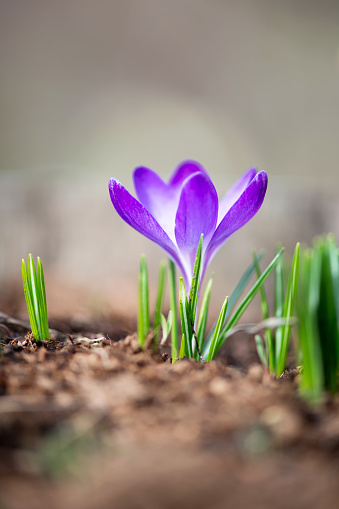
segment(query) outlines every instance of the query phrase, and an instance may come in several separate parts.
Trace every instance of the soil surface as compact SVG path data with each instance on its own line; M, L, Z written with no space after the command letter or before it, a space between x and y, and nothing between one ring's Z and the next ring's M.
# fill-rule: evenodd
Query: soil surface
M185 359L172 364L166 352L140 351L135 335L116 342L105 334L87 334L57 335L51 341L36 343L30 335L19 334L18 325L6 323L14 339L7 339L5 329L1 328L0 356L0 509L7 509L87 509L222 508L337 508L339 498L339 398L328 398L320 408L311 408L298 397L296 369L278 380L272 379L255 360L252 338L233 338L220 360L203 364Z

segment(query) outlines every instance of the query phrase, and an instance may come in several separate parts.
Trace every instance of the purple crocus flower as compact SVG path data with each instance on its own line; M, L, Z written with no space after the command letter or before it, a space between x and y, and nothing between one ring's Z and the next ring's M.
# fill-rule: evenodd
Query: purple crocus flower
M263 170L257 173L255 168L249 169L235 184L220 201L213 183L205 170L199 163L192 161L185 161L174 171L167 184L153 171L145 167L138 167L134 172L134 186L139 200L135 199L114 177L109 182L109 189L111 200L116 210L124 221L161 247L182 271L187 289L191 282L196 253L201 234L203 234L202 275L208 264L221 245L237 230L243 226L254 216L261 206L267 189L267 174Z

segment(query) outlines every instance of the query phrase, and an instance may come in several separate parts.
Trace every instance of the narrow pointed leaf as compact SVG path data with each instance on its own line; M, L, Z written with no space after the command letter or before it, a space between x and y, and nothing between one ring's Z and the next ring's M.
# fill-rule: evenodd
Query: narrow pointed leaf
M49 338L48 316L47 311L47 303L45 287L44 273L43 268L40 257L37 257L37 276L38 286L40 290L39 293L39 305L40 319L42 330L42 335L44 340L48 340Z
M194 328L198 297L200 280L201 275L202 259L203 234L201 234L196 256L195 261L192 280L190 291L189 303L189 307L191 318L191 323Z
M180 347L179 358L180 359L184 358L186 355L186 341L185 336L183 333Z
M272 333L270 329L266 329L264 334L265 340L265 348L266 354L268 358L268 362L270 373L275 373L275 362L274 345L273 340ZM268 302L264 286L263 284L260 288L259 292L261 304L262 315L264 320L269 319L269 313ZM261 272L257 257L255 251L253 254L253 259L258 280L260 278Z
M324 373L324 378L325 388L333 394L337 393L338 387L338 372L337 374L338 362L339 330L338 332L333 280L330 261L331 240L328 237L319 239L315 248L319 251L322 260L321 267L320 292L320 297L317 312L317 318L322 354Z
M255 266L253 261L245 271L234 289L230 297L226 313L225 320L226 322L228 318L237 302L244 290L255 271ZM203 350L203 356L205 359L209 350L216 325L216 321L210 331L204 343ZM264 254L260 253L257 257L258 262L260 262Z
M199 316L198 327L198 331L197 335L199 348L202 353L203 349L207 321L211 291L213 280L213 275L209 280L204 293L203 297L200 311Z
M283 247L274 258L244 298L230 319L226 324L221 332L219 336L219 340L216 353L219 351L222 345L227 338L226 334L228 330L234 327L237 323L244 312L252 300L262 284L264 283L274 268L284 250Z
M39 289L37 281L36 271L34 261L31 253L28 258L28 274L30 283L32 300L34 313L36 318L36 323L38 331L38 339L43 340L40 318L39 307Z
M155 348L160 336L160 327L162 308L163 303L165 286L166 270L166 262L162 261L159 268L158 285L156 303L155 307L154 320L154 325L153 323L155 338Z
M160 321L162 330L162 338L161 343L164 343L166 340L168 336L167 320L166 320L165 316L161 313L160 317Z
M300 377L299 390L302 396L314 403L319 402L324 388L324 377L319 332L317 322L317 308L319 303L320 291L321 263L321 258L316 250L313 251L309 249L303 253L300 273L301 283L298 295L298 304L297 308L298 316L298 362L304 366Z
M172 363L177 359L179 350L178 333L178 317L176 299L177 299L176 288L176 272L174 262L169 258L169 285L170 307L172 311L173 319L171 334L171 349Z
M138 315L138 337L140 346L143 348L145 343L146 337L149 330L149 301L148 278L146 260L144 255L142 255L140 261L139 282Z
M228 297L226 297L219 315L216 326L206 360L209 361L213 360L218 351L218 346L219 338L224 322L225 319L228 302Z
M184 283L183 278L180 278L179 285L179 292L180 312L182 332L185 337L185 355L190 358L192 357L192 326L191 321L190 310L188 302Z
M26 302L29 318L30 323L33 335L36 340L40 339L39 336L39 332L37 324L33 301L31 285L30 284L30 280L25 262L26 261L22 260L22 275L24 291Z
M227 319L244 290L255 271L255 266L253 261L246 270L240 279L232 293L230 297L226 315L226 319ZM263 252L256 256L259 264L263 256Z
M286 295L283 313L283 318L288 320L292 317L297 294L299 271L300 243L297 243L295 249L291 269L287 286ZM291 328L289 324L282 327L281 338L281 349L278 356L276 371L276 375L279 376L283 373L286 368L286 361L289 347L289 343Z
M274 268L284 250L283 247L274 258L262 274L242 301L236 310L233 316L232 316L227 324L227 329L231 328L237 323L241 316L248 306L261 286L266 280Z
M263 365L266 366L268 365L267 358L267 354L266 356L264 344L260 335L255 335L255 340L257 352L260 360Z
M284 304L284 288L283 265L283 257L280 257L275 269L275 274L274 297L274 314L277 319L283 316ZM282 328L277 328L275 332L275 365L277 365L279 355L281 350L282 340ZM277 247L276 251L278 252L279 248Z

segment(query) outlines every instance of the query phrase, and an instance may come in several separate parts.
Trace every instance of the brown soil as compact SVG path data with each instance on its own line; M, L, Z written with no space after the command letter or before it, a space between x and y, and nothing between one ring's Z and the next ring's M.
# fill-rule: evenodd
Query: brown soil
M78 509L218 508L338 508L339 490L339 398L329 399L318 409L311 408L298 397L296 370L279 380L272 380L258 364L252 364L252 344L248 338L231 341L223 360L205 364L184 360L171 364L166 355L140 351L134 335L116 343L107 337L83 336L61 337L49 342L35 343L30 336L1 341L0 376L0 509ZM242 364L236 357L240 347L244 352L249 365L238 368L228 363Z

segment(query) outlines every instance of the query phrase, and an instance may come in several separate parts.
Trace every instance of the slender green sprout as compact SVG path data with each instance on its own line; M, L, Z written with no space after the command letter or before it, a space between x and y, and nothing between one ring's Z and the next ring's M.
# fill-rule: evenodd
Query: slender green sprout
M33 336L34 336L35 340L49 340L49 333L46 296L43 267L39 256L37 259L37 268L36 270L32 255L29 254L27 268L24 260L22 260L22 278L28 313Z
M154 316L154 321L153 325L154 333L154 350L156 351L159 340L160 339L161 327L162 325L163 333L167 332L167 321L165 327L164 331L164 325L161 319L162 317L162 310L165 290L166 268L166 262L162 261L160 264L158 280L158 286L156 302Z
M174 262L169 258L169 287L170 307L172 314L173 319L172 323L171 334L171 351L172 363L178 358L179 349L178 332L178 317L176 299L177 299L176 290L176 272Z
M149 295L148 274L146 260L145 255L142 255L140 261L139 281L138 296L138 338L140 347L143 348L145 345L146 338L149 331L150 326L149 305Z
M256 265L261 257L257 258L247 269L239 281L230 298L226 297L221 309L218 319L206 338L206 330L213 276L209 279L201 301L200 313L197 312L200 281L203 259L202 255L203 235L201 235L195 261L191 286L187 294L183 278L179 278L179 306L181 326L181 341L179 349L178 322L175 264L169 259L169 285L170 311L167 321L162 312L165 282L165 266L161 265L159 273L159 278L154 320L154 349L156 350L159 343L163 344L171 331L171 352L172 362L184 357L192 358L200 362L210 361L214 359L229 336L234 333L237 323L278 262L284 249L281 249L263 273L258 278L248 293L243 298L238 306L236 305L256 269ZM143 349L150 327L149 308L148 279L146 261L142 255L140 265L139 281L138 332L139 344ZM160 340L160 327L162 331L162 339Z
M152 339L154 353L158 350L159 343L164 344L171 331L173 323L173 315L172 311L169 312L167 321L162 312L165 290L166 268L166 262L162 261L160 264L158 281L157 294L155 306L153 325L153 331L151 331L150 324L149 297L149 283L147 267L145 256L142 254L140 261L138 295L138 340L141 348L145 348L147 336L150 334L149 338Z
M183 279L180 277L179 292L180 314L182 334L182 339L179 357L185 356L201 361L210 361L214 359L229 336L233 333L233 329L254 297L276 265L283 252L282 248L265 271L259 278L248 293L243 299L230 317L229 316L255 269L254 263L248 268L236 287L230 299L226 298L223 304L217 321L206 338L205 334L209 304L212 282L212 278L209 280L202 299L202 303L199 316L197 320L197 307L202 259L202 251L203 235L201 237L197 252L192 282L188 300L186 290ZM198 324L196 333L195 327L196 321Z
M262 363L269 368L270 373L278 377L285 371L288 351L290 342L291 326L297 294L299 271L300 245L297 242L288 279L286 293L284 289L283 275L285 262L284 257L280 257L275 268L275 284L274 295L275 299L274 314L274 319L276 324L282 321L282 325L276 327L275 333L269 328L265 329L263 343L260 336L256 334L255 339L258 355ZM260 291L260 295L262 314L264 320L268 320L270 316L268 301L264 287L262 286ZM261 273L258 260L254 252L253 257L257 278L261 278Z

